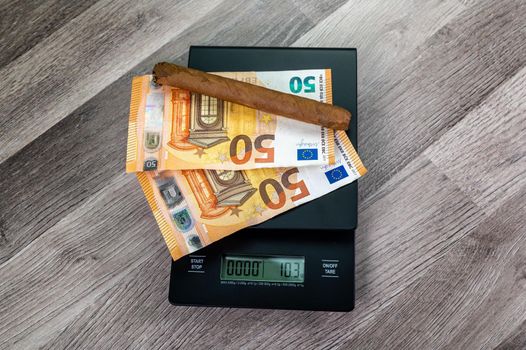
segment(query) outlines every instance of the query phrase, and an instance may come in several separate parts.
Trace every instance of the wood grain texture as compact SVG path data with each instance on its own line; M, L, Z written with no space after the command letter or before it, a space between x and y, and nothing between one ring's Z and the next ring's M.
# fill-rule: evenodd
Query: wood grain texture
M96 0L91 0L75 2L64 0L54 0L43 2L37 1L14 0L4 1L0 3L0 33L3 33L0 37L0 67L4 66L17 58L53 33L58 29L84 11L96 2Z
M384 84L389 83L393 77L392 70L399 70L400 61L413 52L426 40L467 7L459 5L457 0L415 2L407 0L386 3L380 0L369 1L349 1L296 41L293 46L340 47L358 47L358 90L360 97L367 96L371 85L379 80ZM359 109L364 102L360 100Z
M121 159L125 154L127 131L128 109L130 97L130 81L133 74L143 74L150 71L157 60L178 61L185 55L190 44L198 40L193 36L208 32L210 27L216 27L221 24L233 25L240 30L237 36L230 34L228 44L254 44L275 45L292 42L304 30L313 26L312 22L290 5L275 1L274 8L279 8L296 24L289 26L283 26L282 31L274 30L271 37L262 31L247 31L254 24L248 16L251 12L258 11L256 7L235 6L229 7L230 11L214 16L190 33L184 32L122 77L117 80L29 145L22 151L0 164L0 171L11 181L0 182L0 194L5 200L0 203L0 263L5 261L28 244L84 200L98 191L113 177L117 176L125 170ZM271 15L261 18L261 26L269 26L279 19ZM247 12L239 12L244 20L240 20L232 14L242 10ZM37 174L40 176L20 176L20 174ZM36 211L35 203L42 203ZM208 41L219 40L215 36Z
M438 30L436 26L420 24L417 20L415 31L408 34L407 41L427 39L412 51L413 44L408 44L409 54L400 50L388 48L381 53L395 55L393 60L379 59L369 47L364 54L359 53L359 62L368 61L371 55L376 64L370 68L364 63L360 63L358 75L367 79L369 84L362 84L358 101L361 156L370 167L370 176L363 179L360 188L362 197L371 194L390 177L437 139L504 81L508 79L526 64L526 31L520 29L522 20L526 15L526 4L522 1L505 1L501 2L481 2L472 8L467 8ZM454 15L455 11L441 3L439 7L441 13ZM316 28L311 31L316 42L325 37L331 42L330 36L316 33ZM393 35L386 29L374 29L375 35ZM357 33L350 31L349 44L359 40ZM389 17L390 8L378 20ZM399 16L407 15L407 5ZM334 45L341 45L341 41L334 39ZM401 45L407 42L402 35ZM343 21L344 16L337 16L338 20ZM430 10L424 6L422 13Z
M12 63L1 69L3 92L0 98L0 104L3 106L0 119L0 162L5 160L88 100L101 90L186 28L197 21L210 10L220 4L220 0L210 0L199 4L189 1L178 4L164 2L147 1L130 6L125 0L120 1L102 1L97 3L52 34Z
M348 348L365 349L526 349L526 268L525 173L526 40L523 25L526 12L524 1L463 1L453 0L416 2L280 0L264 1L147 2L105 1L79 3L50 0L36 4L9 0L0 4L0 14L13 11L16 15L2 16L0 42L1 105L0 124L0 242L0 349L62 348L133 349L291 349ZM175 307L166 301L170 258L135 178L123 173L131 76L148 72L157 60L186 64L188 47L192 45L339 46L359 48L359 117L360 151L370 171L360 184L361 200L356 250L356 309L350 313Z
M5 296L0 303L1 314L8 312L15 317L1 319L0 339L6 342L9 348L15 347L22 349L32 346L39 346L59 331L80 312L117 281L139 265L149 256L140 253L149 250L151 255L160 250L165 253L159 236L144 233L153 232L154 222L135 179L123 174L106 185L113 189L103 194L99 193L91 198L67 215L17 255L12 264L2 268L2 276L10 283L3 283L0 287L0 295ZM46 257L44 261L40 261L42 255ZM119 200L126 195L126 201ZM118 226L113 224L120 221ZM38 265L38 269L31 268Z
M445 167L443 171L449 178L454 180L473 201L490 213L498 208L512 196L526 186L526 80L526 69L523 69L512 78L503 84L480 105L472 111L460 122L429 148L425 152L436 165Z
M413 285L391 306L376 315L376 319L366 330L346 343L361 348L375 349L380 347L405 348L410 346L415 348L474 349L495 347L517 327L521 325L526 314L526 255L524 249L526 245L526 210L523 204L524 191L520 191L484 221L466 237L452 248L444 257Z
M526 323L524 320L521 325L518 327L501 342L495 349L501 350L510 349L519 349L526 344Z

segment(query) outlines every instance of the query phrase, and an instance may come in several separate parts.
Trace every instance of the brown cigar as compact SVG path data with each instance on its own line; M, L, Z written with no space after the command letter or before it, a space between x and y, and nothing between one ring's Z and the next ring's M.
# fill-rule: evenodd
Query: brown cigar
M315 124L334 129L343 130L348 129L351 113L343 108L297 96L280 92L255 85L215 75L165 62L155 64L153 71L155 81L159 84L172 86L246 106L255 109L309 123Z

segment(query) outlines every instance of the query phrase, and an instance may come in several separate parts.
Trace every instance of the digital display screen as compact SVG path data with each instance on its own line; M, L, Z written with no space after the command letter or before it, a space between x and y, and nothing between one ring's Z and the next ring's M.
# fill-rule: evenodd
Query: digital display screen
M242 281L282 282L304 283L304 275L305 257L279 256L259 256L237 255L223 255L221 265L221 280Z

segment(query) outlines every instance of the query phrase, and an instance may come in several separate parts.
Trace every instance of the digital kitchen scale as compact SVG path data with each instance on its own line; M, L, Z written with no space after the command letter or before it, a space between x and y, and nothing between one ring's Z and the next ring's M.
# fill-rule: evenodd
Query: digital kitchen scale
M354 232L357 222L357 181L256 226L244 229L172 263L169 296L170 302L176 305L187 305L339 311L351 311L354 306ZM355 148L357 144L357 54L355 49L301 48L264 48L191 46L188 66L205 71L266 71L332 68L333 103L352 111L351 125L347 132Z

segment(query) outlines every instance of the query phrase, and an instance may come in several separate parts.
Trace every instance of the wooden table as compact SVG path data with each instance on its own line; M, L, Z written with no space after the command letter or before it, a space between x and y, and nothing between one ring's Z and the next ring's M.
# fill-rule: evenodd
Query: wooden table
M201 1L50 0L39 2L1 0L0 5L0 277L0 348L4 349L83 349L160 348L219 349L348 348L365 349L493 349L526 348L526 6L525 0L335 1L296 0L244 1L205 0ZM191 44L218 45L358 47L359 62L359 149L370 172L360 182L360 209L357 236L356 309L349 313L174 307L167 300L170 257L135 177L124 172L130 80L133 75L149 72L155 62L163 60L186 64L188 49Z

